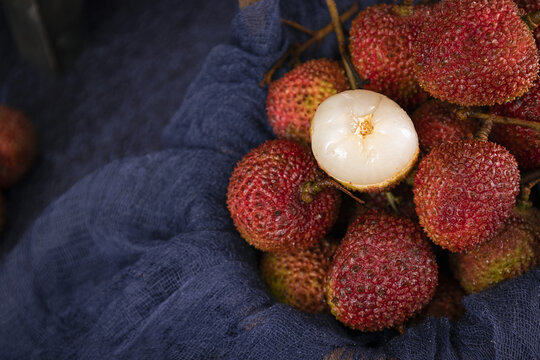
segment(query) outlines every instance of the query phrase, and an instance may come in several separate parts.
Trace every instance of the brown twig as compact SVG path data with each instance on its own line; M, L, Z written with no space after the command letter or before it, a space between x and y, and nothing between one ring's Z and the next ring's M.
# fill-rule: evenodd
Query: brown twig
M260 84L261 88L272 81L273 74L280 68L289 56L298 57L308 48L316 42L322 41L321 40L333 31L333 24L329 24L324 27L316 31L314 35L308 40L302 44L295 43L290 47L284 55L273 64L269 71L264 74L263 79ZM345 21L357 13L359 8L357 3L355 3L345 12L340 16L340 20Z
M535 169L522 175L520 183L521 184L520 189L520 194L518 200L522 203L528 203L530 195L532 189L536 184L540 182L540 169Z
M350 191L341 184L333 179L329 178L324 179L312 182L306 182L302 187L300 196L302 201L309 203L314 200L315 196L324 189L331 187L335 188L343 192L349 196L357 202L361 204L365 204L365 202L356 196Z
M348 79L349 83L351 89L358 89L357 79L358 77L355 73L354 68L352 65L347 49L347 45L346 38L344 34L342 25L337 8L334 0L326 0L326 2L331 18L333 26L338 42L339 51L341 56L343 65Z
M527 25L530 29L534 31L540 24L540 10L532 13L529 13L523 16L522 19Z
M296 22L289 20L285 19L281 19L281 22L309 35L313 36L315 35L315 31L312 30L305 27L301 25Z
M475 135L475 139L483 141L487 141L492 129L493 125L493 119L489 117L488 118L482 119L482 122L480 128Z
M463 119L469 117L480 119L491 119L495 123L500 124L513 125L517 125L522 126L533 129L540 132L540 123L535 121L531 121L522 119L503 116L493 114L489 114L476 111L464 108L459 108L456 113L459 117Z

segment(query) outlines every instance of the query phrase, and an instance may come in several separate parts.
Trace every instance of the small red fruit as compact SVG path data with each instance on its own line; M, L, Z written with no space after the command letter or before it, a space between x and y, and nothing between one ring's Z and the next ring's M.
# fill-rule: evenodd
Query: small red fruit
M308 148L301 144L290 140L269 140L252 150L239 161L234 170L230 179L227 195L227 205L235 225L241 235L247 242L261 250L272 252L297 251L311 247L328 233L337 218L341 200L341 193L334 188L321 188L319 192L306 195L306 184L312 184L327 178L326 174L319 169L315 160Z
M363 331L375 331L401 325L430 301L437 285L437 266L431 246L418 226L408 219L385 213L371 212L360 216L352 223L337 250L329 273L326 288L327 301L334 316L346 326Z
M337 61L322 58L308 61L299 65L279 79L270 83L266 104L268 120L278 138L295 140L310 144L310 123L319 104L332 95L349 89L349 84L343 70Z
M8 187L14 184L27 172L34 160L36 149L36 134L33 126L23 113L15 109L5 106L0 106L0 187Z
M450 143L443 143L434 149L421 160L415 177L414 200L420 223L431 240L438 245L453 252L461 252L469 250L491 239L503 226L505 221L509 218L516 203L519 187L520 176L515 158L503 146L487 141L466 140Z

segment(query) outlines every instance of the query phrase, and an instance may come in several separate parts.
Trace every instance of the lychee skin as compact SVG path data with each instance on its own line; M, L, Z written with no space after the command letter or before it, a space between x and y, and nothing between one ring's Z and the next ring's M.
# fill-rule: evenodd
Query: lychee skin
M237 230L246 241L260 250L272 252L297 251L311 247L328 233L335 221L340 207L341 194L333 188L326 188L314 196L313 200L307 203L300 199L303 185L307 182L327 179L326 174L318 168L316 162L308 148L299 143L289 140L269 140L253 149L238 162L230 179L227 195L227 205Z
M540 133L536 130L516 125L512 125L494 124L490 137L494 141L504 146L515 156L521 170L526 171L540 167ZM519 98L505 104L493 107L493 112L500 115L518 118L526 120L540 122L540 82L536 81L534 86L525 94Z
M433 298L427 306L423 309L422 313L436 318L445 317L453 321L458 321L465 312L465 308L462 301L465 296L465 293L456 280L449 275L443 274L445 275L439 276L439 282Z
M353 21L350 29L349 48L353 65L361 78L368 81L364 86L365 89L372 90L383 94L395 101L401 106L408 109L413 108L427 99L428 95L419 85L414 76L414 62L411 55L415 34L413 26L413 16L399 14L397 5L379 4L367 8L359 13ZM417 6L415 11L420 11L424 6Z
M266 105L268 120L274 132L278 138L296 140L307 144L311 142L309 130L311 121L319 104L332 95L349 89L349 84L344 72L340 65L337 61L322 58L308 61L299 65L279 79L271 83L268 90Z
M515 205L519 189L520 176L515 158L503 146L487 141L466 140L450 143L444 143L435 148L421 160L415 177L414 200L420 223L431 240L440 246L454 252L461 252L469 250L492 238L503 227L504 223L510 216Z
M473 118L460 119L455 112L459 107L455 105L434 99L424 103L413 112L411 117L418 135L420 148L423 154L427 154L435 147L444 142L452 142L464 139L472 139L477 130L477 124Z
M540 235L530 223L518 216L512 216L507 222L503 230L490 241L466 253L460 254L451 254L450 262L453 273L468 294L478 292L504 280L513 278L536 266L540 251Z
M413 53L416 65L415 72L420 85L433 96L439 99L464 106L501 104L524 94L538 77L539 61L538 51L531 31L520 17L520 10L512 0L444 0L434 5L430 19L422 22Z
M270 292L277 300L288 304L302 311L313 313L320 313L328 310L325 295L325 284L327 273L338 244L325 240L323 240L311 248L294 253L264 253L261 260L261 275Z
M16 183L28 170L34 161L36 150L36 133L33 126L23 113L15 109L5 106L0 106L0 187L8 187Z
M437 265L430 244L424 236L420 228L408 219L389 214L371 212L360 216L351 224L346 235L336 252L328 277L326 288L327 301L334 316L341 322L351 328L363 331L375 331L400 325L412 316L431 300L437 285Z

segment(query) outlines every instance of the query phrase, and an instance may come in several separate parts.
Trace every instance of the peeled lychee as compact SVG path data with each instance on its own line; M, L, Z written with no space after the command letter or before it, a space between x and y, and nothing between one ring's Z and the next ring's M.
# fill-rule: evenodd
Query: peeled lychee
M540 167L540 132L526 127L515 125L494 124L490 136L492 140L504 146L515 156L521 170L528 171ZM505 116L518 118L526 120L540 122L540 82L536 81L534 86L525 94L519 98L505 104L494 107L493 111L497 114Z
M288 304L303 311L314 313L319 313L328 310L325 295L325 283L328 270L334 253L338 244L323 240L311 248L294 253L264 253L261 260L261 275L270 292L277 300Z
M475 120L471 118L461 119L457 116L456 111L459 107L455 105L433 99L426 102L416 109L411 116L413 122L419 138L420 148L423 154L427 154L433 148L444 142L451 142L464 139L472 139L477 130L477 124Z
M328 233L335 221L340 207L341 194L333 188L321 188L315 193L305 194L306 184L313 184L328 177L317 166L316 162L306 146L290 140L269 140L252 150L239 161L234 170L230 179L227 195L227 205L235 225L241 235L246 241L260 250L274 252L297 251L311 247Z
M419 151L417 135L411 120L405 111L396 103L384 95L368 90L348 90L332 96L324 101L317 110L312 122L311 131L312 151L320 167L332 177L350 189L362 191L380 191L396 184L406 176L416 162Z
M270 83L266 104L268 119L276 135L280 138L295 140L306 143L310 142L309 130L311 121L319 104L328 97L345 90L349 89L349 84L343 70L337 61L322 58L322 59L311 60L299 65L279 79Z
M405 108L413 108L425 100L429 96L419 85L414 76L414 62L411 55L415 34L413 26L413 12L426 8L422 6L410 7L403 7L398 5L379 4L369 7L359 13L353 21L350 29L349 48L354 66L360 77L367 81L363 88L384 94Z
M24 114L17 110L6 106L0 106L0 187L8 187L14 184L28 171L34 160L36 149L36 135L34 127Z
M511 0L442 0L433 7L430 17L422 22L413 53L416 65L416 76L421 86L436 98L464 106L501 104L524 94L538 77L539 63L538 52L532 32L521 18L517 5Z
M505 221L509 218L516 203L519 187L520 176L515 158L503 146L487 141L466 140L450 143L443 143L434 149L421 160L415 177L414 200L420 223L431 240L442 247L454 252L462 252L473 248L491 239L503 226Z
M490 241L466 253L460 254L452 254L450 260L453 273L467 293L479 292L501 281L513 278L536 266L540 252L540 233L522 217L515 215L507 221L502 231Z
M430 244L424 236L420 228L408 219L389 214L371 212L360 216L352 223L334 256L328 277L326 288L327 301L334 316L348 327L364 331L374 331L398 326L411 317L431 300L437 285L437 265Z

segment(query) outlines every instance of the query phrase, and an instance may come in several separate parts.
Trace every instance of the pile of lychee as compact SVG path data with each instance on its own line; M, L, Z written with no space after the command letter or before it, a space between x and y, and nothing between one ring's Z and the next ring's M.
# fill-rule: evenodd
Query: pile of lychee
M36 150L36 132L34 126L22 112L14 108L0 104L0 232L4 224L4 211L2 190L10 187L18 182L29 169L34 161Z
M533 125L540 120L539 53L533 32L538 15L524 13L532 0L520 1L519 6L511 0L443 0L431 6L377 4L361 11L353 21L348 35L350 57L357 74L365 83L364 89L349 90L349 82L338 60L314 59L301 64L270 84L266 103L268 120L277 137L249 151L237 164L230 179L226 203L238 232L247 242L263 252L260 266L262 278L274 298L306 312L330 311L343 325L366 332L390 328L399 329L428 315L457 319L463 312L462 297L517 276L536 266L540 253L539 213L529 200L530 189L540 178L540 135Z

